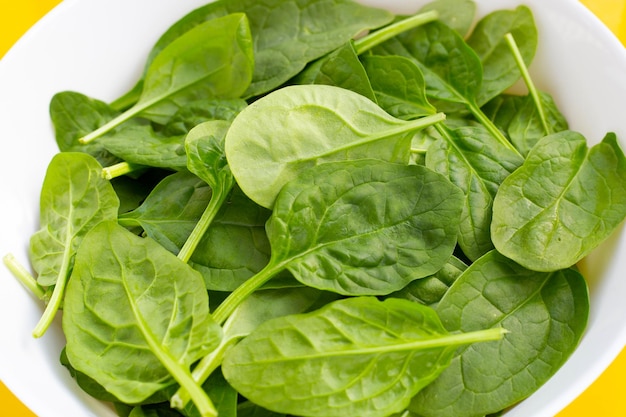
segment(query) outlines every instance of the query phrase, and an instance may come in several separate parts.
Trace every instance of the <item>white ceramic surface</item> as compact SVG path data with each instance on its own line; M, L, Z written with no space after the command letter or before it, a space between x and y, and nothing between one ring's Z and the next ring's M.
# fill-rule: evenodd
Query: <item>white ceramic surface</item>
M47 164L56 151L47 106L53 94L63 90L74 90L105 100L114 99L132 85L141 71L147 52L160 34L176 19L208 0L153 1L149 0L66 0L31 29L0 62L0 240L0 256L10 252L27 264L26 249L30 235L37 229L39 192ZM531 70L538 87L551 93L573 128L586 135L590 142L598 142L609 130L617 133L622 146L626 149L626 53L615 37L589 12L575 0L479 0L480 15L494 9L511 8L524 1L534 12L540 34L539 51ZM58 320L42 339L33 339L30 334L42 311L40 303L21 286L4 267L0 265L0 379L39 417L92 416L115 416L111 408L92 399L78 389L57 359L64 343ZM507 417L551 417L568 404L598 377L625 345L626 289L626 234L620 231L590 257L582 267L590 283L592 310L588 329L578 349L562 369L536 393L507 413ZM396 12L408 13L417 10L426 0L363 0L367 4L387 7Z

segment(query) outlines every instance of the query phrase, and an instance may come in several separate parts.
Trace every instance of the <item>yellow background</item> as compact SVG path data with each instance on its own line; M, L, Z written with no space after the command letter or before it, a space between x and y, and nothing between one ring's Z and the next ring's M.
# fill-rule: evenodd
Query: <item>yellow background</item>
M591 416L614 417L626 417L626 348L595 383L556 417L586 417ZM0 58L27 29L61 0L0 0ZM626 46L626 0L580 0L591 10L619 37ZM30 417L34 415L16 399L0 381L0 415L10 417Z

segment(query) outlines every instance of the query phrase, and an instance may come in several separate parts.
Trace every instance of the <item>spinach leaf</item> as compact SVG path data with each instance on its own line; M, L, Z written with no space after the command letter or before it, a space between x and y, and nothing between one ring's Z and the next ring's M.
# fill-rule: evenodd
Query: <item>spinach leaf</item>
M80 93L71 91L64 91L55 94L50 101L49 109L51 120L53 124L56 142L60 152L85 152L95 157L102 166L108 166L119 162L119 158L109 153L100 143L80 144L77 140L120 114L103 102Z
M212 192L210 200L201 217L178 254L179 258L187 263L209 226L227 198L235 183L234 178L227 163L224 151L224 139L230 125L230 121L214 120L202 123L193 128L185 138L185 148L187 156L187 168L205 181L211 188Z
M321 164L302 173L282 189L266 228L272 251L270 262L265 268L234 291L215 311L214 316L218 323L224 321L240 301L257 289L279 271L287 269L300 281L306 285L347 295L383 295L400 289L413 280L435 273L447 262L455 247L461 208L462 192L442 176L422 166L397 164L376 160L365 159Z
M361 58L365 70L368 76L378 104L387 112L393 116L404 120L408 120L433 114L437 111L429 102L426 96L426 84L422 73L417 65L411 60L405 57L393 55L385 56L372 55Z
M476 3L472 0L435 0L429 2L420 9L420 12L437 11L438 15L438 20L458 32L461 36L465 36L470 30L474 22L476 9Z
M54 286L51 298L43 315L33 331L35 337L41 337L52 322L57 310L61 307L67 282L73 266L75 253L80 243L87 232L102 220L116 220L119 206L119 201L110 183L101 177L102 167L91 155L77 152L62 152L53 157L48 167L40 195L40 229L31 236L29 248L29 257L34 269L38 273L37 281L40 286Z
M495 246L501 253L528 268L539 271L551 271L566 268L575 264L612 233L626 216L626 160L614 134L607 135L602 142L588 149L586 139L576 132L566 131L543 137L529 153L523 165L502 183L494 200L491 234Z
M276 412L314 416L385 416L405 409L413 395L436 378L451 360L457 347L462 344L499 339L502 334L500 329L466 334L447 334L433 309L406 300L390 298L382 302L372 297L353 297L344 300L336 301L314 312L277 318L264 323L226 353L222 367L224 375L234 388L251 401Z
M142 92L138 102L119 116L80 139L80 143L87 143L137 115L164 125L182 106L201 98L239 98L250 84L254 63L252 52L252 42L246 15L238 13L226 16L199 25L184 34L168 45L152 62L146 74Z
M226 351L263 323L271 319L292 314L302 313L313 310L336 299L338 295L305 287L294 288L261 290L254 293L243 301L223 325L223 337L218 347L210 354L206 356L197 364L192 373L195 380L202 383L213 375L215 370L220 366ZM180 409L184 408L189 400L188 394L181 389L172 397L172 405Z
M360 94L376 102L376 98L373 91L368 77L354 47L354 43L350 42L312 63L288 83L291 84L318 84L329 85L343 88Z
M411 139L415 131L443 119L443 115L435 115L409 122L392 117L370 100L358 94L341 88L322 85L301 85L287 87L277 90L258 100L242 111L234 120L226 136L225 149L229 164L239 186L253 201L270 209L280 189L303 170L322 162L362 158L375 158L394 162L409 163Z
M453 283L468 266L459 259L453 255L446 264L441 269L431 276L415 280L411 282L401 290L391 293L387 297L401 298L420 303L434 308L448 290Z
M520 55L526 65L530 65L536 51L538 39L537 30L531 10L527 7L522 5L512 10L497 10L482 18L478 23L467 40L467 44L473 49L481 60L483 77L480 90L476 97L476 102L481 106L513 85L521 76L517 63L506 42L505 35L510 34L515 38Z
M108 135L102 142L102 146L112 154L131 164L168 169L179 171L186 169L187 161L184 145L185 135L166 137L157 133L151 125L144 124L140 125L123 126L116 132Z
M160 133L166 136L186 135L194 127L206 121L215 120L221 120L232 121L237 114L248 105L243 99L205 99L189 103L175 113Z
M268 264L270 257L270 245L265 232L265 224L270 215L268 210L257 205L244 195L241 190L235 187L198 244L189 262L192 267L202 273L207 289L217 291L232 291Z
M481 60L475 52L456 31L439 21L434 21L401 34L375 48L375 52L381 55L399 55L414 60L422 72L426 83L426 95L437 110L450 113L455 112L468 111L503 145L517 152L513 146L502 133L482 111L477 101L483 79L483 70Z
M538 141L546 135L545 129L535 102L531 96L501 95L492 100L484 107L485 111L498 127L506 133L511 141L521 154L526 156ZM551 96L544 92L539 92L539 98L551 132L556 133L568 129L568 122L560 112Z
M200 275L152 240L138 237L113 222L102 222L86 235L76 255L76 260L65 298L63 321L63 329L67 337L66 354L73 367L96 381L112 394L126 403L139 403L175 381L189 391L196 406L208 416L215 416L215 410L208 396L192 379L189 370L191 364L214 349L219 343L221 330L208 312L208 297Z
M285 417L286 415L282 413L275 413L259 406L249 401L243 401L238 405L237 412L237 417Z
M523 158L496 140L481 126L466 126L451 130L439 125L438 129L443 137L429 147L426 156L426 166L442 174L463 191L465 196L459 231L458 243L464 254L471 260L475 260L493 248L490 231L491 225L493 200L502 181L523 163Z
M485 344L477 344L461 348L449 367L434 382L419 393L412 401L410 409L423 417L450 417L479 416L500 411L530 395L552 376L574 351L585 329L589 310L586 280L576 271L569 269L547 273L529 271L493 250L472 264L455 282L437 306L437 311L446 329L451 332L468 332L479 329L504 327L509 331L500 342Z
M212 19L232 13L245 13L248 18L253 41L254 71L251 84L243 96L247 98L262 95L278 87L300 72L306 64L336 49L364 31L382 26L392 21L393 15L389 11L365 6L350 0L223 0L210 3L191 12L173 25L164 33L153 48L148 63L159 55L161 50L194 27ZM129 96L118 101L121 106L133 101L138 87Z
M119 216L119 223L126 227L142 227L146 234L172 253L177 253L191 233L208 203L212 192L205 182L189 172L184 171L172 174L163 179L151 192L139 208Z

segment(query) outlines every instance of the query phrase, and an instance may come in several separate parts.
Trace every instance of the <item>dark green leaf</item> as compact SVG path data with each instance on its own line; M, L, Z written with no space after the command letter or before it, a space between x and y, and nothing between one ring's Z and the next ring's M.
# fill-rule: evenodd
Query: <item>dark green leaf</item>
M412 401L411 410L424 417L473 417L497 412L516 403L534 392L556 372L576 348L586 326L589 309L586 281L579 273L571 269L548 273L529 271L494 251L473 263L455 282L438 305L437 310L446 329L451 332L459 331L466 332L494 327L503 327L509 331L500 342L477 344L461 348L449 367L429 386L419 393Z

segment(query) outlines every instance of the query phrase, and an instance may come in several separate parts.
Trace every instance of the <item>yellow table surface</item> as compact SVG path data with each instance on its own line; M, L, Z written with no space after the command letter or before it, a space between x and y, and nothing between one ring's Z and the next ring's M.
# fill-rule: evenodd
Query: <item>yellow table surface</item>
M614 417L626 417L626 348L595 383L556 417L587 417L591 416ZM0 57L39 19L61 1L59 0L0 0ZM626 46L626 0L580 0L600 18L619 38ZM34 416L0 381L0 415L14 417L30 417Z

